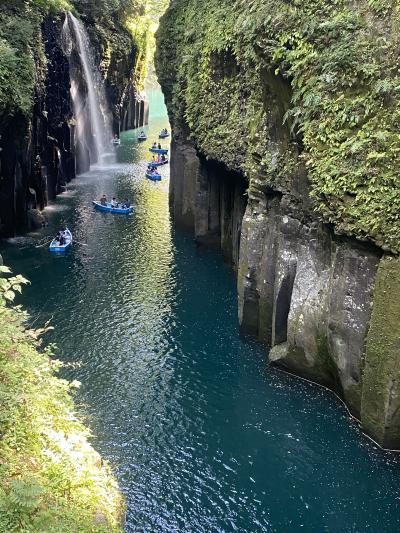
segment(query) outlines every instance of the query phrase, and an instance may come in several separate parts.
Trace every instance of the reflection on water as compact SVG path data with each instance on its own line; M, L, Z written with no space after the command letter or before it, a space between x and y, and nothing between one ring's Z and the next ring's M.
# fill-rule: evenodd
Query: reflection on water
M400 469L396 459L373 448L346 416L341 406L323 391L267 368L263 348L239 337L236 317L237 307L234 276L216 253L197 248L190 237L172 229L168 211L167 166L162 169L165 181L157 184L144 180L148 147L135 142L136 131L124 134L117 152L119 164L95 169L70 184L68 194L60 196L50 216L50 227L26 238L5 244L5 261L33 281L22 296L36 326L51 318L55 328L46 339L57 344L57 357L80 365L66 371L68 377L82 381L77 400L93 431L95 445L111 463L128 500L127 533L148 532L211 533L304 532L398 532L400 523L399 494ZM46 247L37 248L33 245L67 222L77 242L65 257L51 257ZM117 216L92 210L91 200L104 194L131 198L135 208L132 216ZM149 128L149 142L166 123L165 116Z

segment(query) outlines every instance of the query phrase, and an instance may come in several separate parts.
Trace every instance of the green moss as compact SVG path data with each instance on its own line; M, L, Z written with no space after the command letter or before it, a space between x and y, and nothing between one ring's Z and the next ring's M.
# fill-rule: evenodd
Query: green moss
M334 361L331 356L328 339L326 334L319 334L317 337L316 364L316 366L320 367L330 376L332 383L330 383L335 385L339 383L337 367Z
M61 364L52 359L49 350L39 351L38 336L41 332L25 329L26 314L20 309L6 307L3 295L12 300L13 292L19 287L19 280L12 284L0 277L0 500L0 533L40 533L122 533L124 506L122 498L108 467L90 445L88 441L88 431L77 418L71 396L72 385L55 375Z
M12 2L3 2L0 6L0 120L4 122L16 114L27 116L31 114L34 101L35 91L38 95L42 91L47 69L46 60L44 54L44 45L41 33L41 24L44 18L49 12L56 16L65 10L74 8L68 0L16 0Z
M273 304L272 299L270 299L260 296L259 303L259 320L258 339L262 342L268 347L271 346L272 338L271 324L273 323Z
M397 174L400 162L399 56L400 10L398 1L381 0L353 2L340 0L328 4L320 0L286 2L282 0L174 0L162 21L158 36L157 68L167 99L174 128L189 131L197 148L206 155L248 175L251 181L262 180L265 187L291 191L299 167L307 165L315 214L324 221L334 224L338 232L369 239L386 249L400 252L400 189L397 184Z
M362 412L362 422L367 431L380 443L389 448L398 448L400 444L400 399L397 393L400 376L400 302L398 296L400 292L400 260L388 257L382 260L377 273L370 327L367 338L366 355L363 379Z
M149 66L152 62L154 47L154 30L160 15L165 9L168 0L71 0L78 16L82 17L91 35L91 39L102 60L101 68L110 86L119 93L119 98L131 82L134 86L137 92L143 90Z

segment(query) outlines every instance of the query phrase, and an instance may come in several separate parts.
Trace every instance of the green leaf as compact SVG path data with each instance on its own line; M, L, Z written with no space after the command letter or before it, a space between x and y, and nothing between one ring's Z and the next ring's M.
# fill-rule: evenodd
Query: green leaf
M9 301L13 301L15 297L15 292L11 290L8 290L4 292L4 298Z

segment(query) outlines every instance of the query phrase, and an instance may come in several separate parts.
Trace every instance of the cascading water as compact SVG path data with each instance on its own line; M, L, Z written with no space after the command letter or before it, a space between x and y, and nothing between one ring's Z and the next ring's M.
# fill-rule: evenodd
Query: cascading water
M78 166L78 171L88 170L90 164L109 162L113 154L110 154L110 141L112 136L111 115L105 93L103 80L94 62L89 38L83 26L72 14L68 13L63 24L62 38L64 51L69 58L71 82L71 91L76 127L76 146Z

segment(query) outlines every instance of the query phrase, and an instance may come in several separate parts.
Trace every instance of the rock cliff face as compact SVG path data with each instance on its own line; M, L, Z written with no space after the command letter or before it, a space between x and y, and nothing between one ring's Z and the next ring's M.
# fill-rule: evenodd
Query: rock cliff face
M24 2L16 2L15 6L0 6L0 51L2 55L0 62L0 119L0 238L13 236L19 232L46 224L41 212L50 200L65 189L66 184L75 177L77 171L87 170L88 166L78 169L76 164L75 129L70 92L70 72L68 60L63 51L61 36L64 12L46 14L39 8L28 9ZM83 13L82 20L89 32L97 63L105 80L107 96L113 113L113 125L115 133L147 123L147 103L138 93L136 88L138 84L136 65L140 53L139 46L128 31L111 19L99 22L88 13Z
M0 235L9 236L22 229L34 227L45 222L39 211L46 206L48 199L54 198L75 175L73 133L70 123L72 117L69 90L69 71L68 62L62 52L59 42L60 27L58 22L46 16L36 36L41 40L36 58L36 67L38 71L46 68L45 63L49 63L48 75L38 80L35 86L34 105L30 114L24 114L18 109L14 115L4 117L0 123Z
M307 98L331 98L324 106L335 105L337 114L343 112L342 103L347 97L345 80L321 91L322 97L303 86L299 92L294 76L323 76L318 72L309 72L309 64L316 61L313 46L326 58L325 76L349 76L346 65L338 66L328 37L333 26L348 15L359 22L363 11L364 39L373 28L379 33L388 13L377 13L362 4L359 11L346 5L312 12L314 26L310 28L309 5L295 11L279 1L223 2L174 0L162 21L158 36L157 70L165 95L174 132L171 159L171 207L175 221L192 229L197 239L219 245L237 271L239 321L243 333L253 335L266 345L271 363L330 388L340 396L368 434L386 448L400 448L400 309L396 295L400 281L400 265L393 236L400 230L398 221L388 232L384 218L376 214L377 233L368 225L370 203L385 204L391 186L386 179L387 168L374 159L373 172L363 177L363 189L351 189L352 176L366 171L362 163L352 158L357 147L350 143L362 138L369 127L368 139L377 134L372 127L379 121L389 140L394 123L384 125L388 101L358 128L332 132L336 142L325 141L325 151L319 152L322 139L310 138L314 126L316 138L326 126L327 114L320 116L316 99L314 112L321 124L315 126L304 110ZM329 195L326 189L328 177L314 174L322 171L325 157L330 163L327 172L331 172L340 151L350 166L333 177ZM356 28L350 25L344 33L336 34L336 49L348 46L346 31L353 32L353 41L359 38ZM353 97L368 92L370 82L359 76ZM383 187L364 197L365 188L372 187L371 180ZM194 20L198 21L197 30L185 31ZM289 21L298 25L283 32ZM365 203L365 211L360 206L358 193ZM377 84L382 73L375 72ZM334 216L325 215L333 208Z
M122 24L116 24L115 21L102 19L101 23L88 12L81 17L89 34L96 58L96 62L99 66L104 78L107 96L113 116L113 129L117 132L140 127L148 123L148 103L144 95L139 92L137 87L141 80L139 80L138 63L143 52L140 48L140 44L133 39L131 35ZM80 8L81 2L77 2Z
M213 162L207 162L203 157L199 157L192 145L183 142L175 137L172 143L171 162L170 204L175 221L186 228L192 229L198 242L221 249L227 259L237 268L239 263L239 248L242 222L246 206L246 181L240 174L229 172L220 164Z

